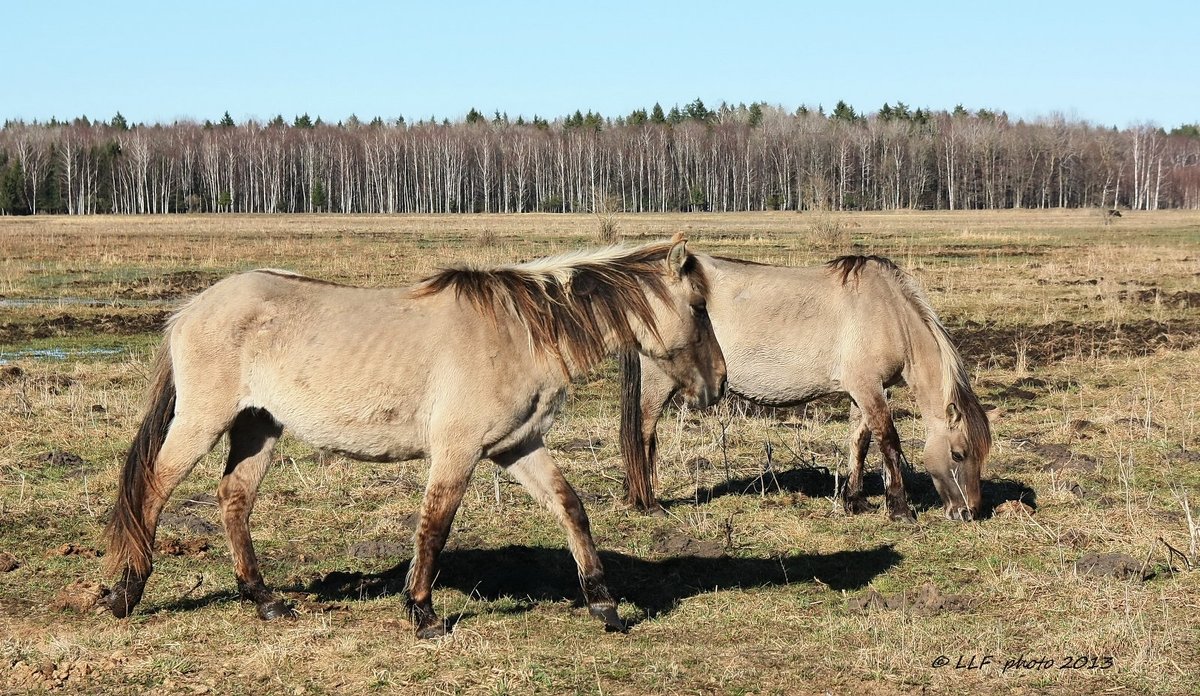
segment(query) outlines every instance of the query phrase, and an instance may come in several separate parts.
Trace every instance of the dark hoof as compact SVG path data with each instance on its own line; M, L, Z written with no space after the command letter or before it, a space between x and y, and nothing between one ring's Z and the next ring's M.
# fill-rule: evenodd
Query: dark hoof
M601 605L589 605L589 612L592 616L600 619L604 622L606 632L618 632L623 633L627 632L627 628L618 615L616 606L612 604L605 604Z
M889 511L889 517L891 521L907 524L917 524L917 517L915 513L912 509L906 506L901 510L893 509Z
M868 513L878 510L879 505L871 503L863 496L856 496L844 499L844 509L847 514L854 515Z
M258 615L263 621L271 621L281 619L296 619L299 615L285 600L275 600L273 601L257 603L256 607Z
M103 600L114 616L119 619L126 618L133 610L140 601L142 593L142 588L132 587L124 581L119 581L112 589L108 596Z
M414 602L410 599L406 601L407 612L414 627L417 638L421 640L437 639L448 634L449 630L444 621L437 616L429 602L420 603Z
M428 640L440 638L450 633L444 622L439 620L434 623L417 629L416 634L417 638L421 640Z
M665 517L666 513L658 501L654 500L648 503L626 499L625 503L627 507L634 511L647 516L658 517Z
M118 619L124 619L130 614L133 608L133 604L128 599L124 592L119 594L114 592L106 599L107 605L114 617Z
M446 624L441 620L437 620L431 624L424 626L416 630L416 638L421 641L432 641L443 636L450 634L450 629L446 628Z

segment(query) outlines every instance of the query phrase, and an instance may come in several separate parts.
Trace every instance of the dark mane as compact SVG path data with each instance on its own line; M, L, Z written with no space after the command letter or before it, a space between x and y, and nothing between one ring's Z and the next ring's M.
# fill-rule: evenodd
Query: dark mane
M267 268L255 269L255 272L295 281L306 283L338 287L348 287L343 284L331 281L302 275L290 272Z
M458 298L467 300L481 313L496 323L503 309L524 325L536 350L556 358L569 373L568 364L582 371L603 359L613 348L605 343L610 332L616 334L621 348L637 343L630 315L656 334L657 329L648 296L649 292L670 304L665 261L673 245L667 241L635 248L613 248L592 252L571 253L520 264L483 268L463 266L444 269L424 279L413 293L418 297L434 295L451 288ZM700 267L691 256L683 269L699 293L707 297L707 287Z
M886 269L895 272L900 271L899 267L888 258L876 255L845 255L827 262L825 266L833 272L841 275L841 284L845 285L850 277L857 277L864 266L871 262L877 263Z
M771 264L745 259L721 256L711 256L713 259L736 264L754 266L769 266Z

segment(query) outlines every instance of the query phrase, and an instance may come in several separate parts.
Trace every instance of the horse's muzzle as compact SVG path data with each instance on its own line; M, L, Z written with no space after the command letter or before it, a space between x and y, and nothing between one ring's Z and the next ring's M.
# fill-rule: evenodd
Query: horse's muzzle
M706 385L699 389L693 391L690 395L691 407L699 409L703 409L717 402L724 396L727 385L727 380L723 375L719 382L715 388Z

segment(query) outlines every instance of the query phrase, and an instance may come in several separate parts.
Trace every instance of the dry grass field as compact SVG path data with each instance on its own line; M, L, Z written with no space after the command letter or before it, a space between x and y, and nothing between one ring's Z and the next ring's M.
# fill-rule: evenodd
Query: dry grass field
M856 693L1200 693L1200 454L1200 213L1129 213L1108 225L1096 211L984 213L775 213L618 216L618 232L630 243L685 230L696 250L772 263L812 264L848 252L887 255L919 278L960 347L991 417L996 440L985 473L985 521L947 522L919 461L924 430L906 389L891 394L905 448L914 465L907 484L920 516L916 528L888 522L883 512L848 518L830 496L846 469L847 403L834 398L794 409L759 409L728 400L704 412L669 410L660 427L660 490L668 514L644 517L622 506L615 362L578 384L548 438L559 464L584 500L628 634L606 634L582 606L563 530L509 478L490 463L481 464L454 525L433 597L440 614L458 620L450 637L434 642L415 641L400 595L427 463L365 464L318 452L285 436L251 521L267 582L285 592L302 614L296 622L264 623L238 597L213 494L225 456L220 445L175 493L159 529L157 568L137 613L121 622L92 606L105 578L97 558L125 450L137 426L156 332L174 304L230 272L268 265L362 286L409 284L448 262L506 262L597 244L598 218L584 215L369 217L207 216L0 218L0 692L132 693L745 694ZM872 449L867 492L881 502L878 452Z

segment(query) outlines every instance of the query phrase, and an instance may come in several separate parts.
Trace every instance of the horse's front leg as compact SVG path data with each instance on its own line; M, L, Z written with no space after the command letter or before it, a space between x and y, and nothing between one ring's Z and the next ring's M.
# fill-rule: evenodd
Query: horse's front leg
M432 605L432 585L437 566L437 558L444 546L454 518L480 454L478 450L466 451L453 445L443 445L433 453L426 491L423 499L419 525L415 536L414 555L409 567L406 582L407 608L418 638L427 639L440 637L447 632L443 621L439 619Z
M889 518L894 521L916 523L916 515L908 503L903 481L901 466L902 456L899 436L897 432L883 390L878 388L871 388L851 396L862 410L870 432L878 444L884 459L885 497Z
M863 481L865 462L872 436L868 421L863 415L860 409L856 406L851 408L851 420L858 418L858 424L851 436L850 443L850 470L848 480L842 492L844 508L847 514L859 514L875 510L879 507L869 502L863 491Z
M569 547L576 563L581 586L590 614L604 622L606 630L623 632L627 629L617 614L617 605L605 584L603 568L591 534L589 521L580 499L553 462L547 449L540 441L518 451L495 457L496 462L506 468L526 489L532 497L556 515L567 533Z

